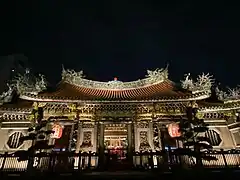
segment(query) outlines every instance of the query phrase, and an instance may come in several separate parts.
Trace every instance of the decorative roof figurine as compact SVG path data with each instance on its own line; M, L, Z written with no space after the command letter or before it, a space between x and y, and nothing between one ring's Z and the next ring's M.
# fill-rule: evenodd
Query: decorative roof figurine
M29 69L26 69L25 74L19 74L15 77L13 81L13 85L16 89L18 94L23 94L28 93L33 94L37 94L42 91L47 89L47 84L46 80L44 76L40 74L36 77L31 74Z
M225 92L221 90L217 87L216 88L216 93L219 99L220 100L224 101L239 100L240 98L240 88L238 85L237 87L232 89L230 88L228 88L227 92Z
M11 84L8 84L9 89L5 92L0 95L0 104L2 103L6 103L11 101L13 94L13 92L15 92L20 95L23 94L29 93L31 94L35 94L35 95L44 90L46 90L47 86L47 83L44 76L40 74L36 77L31 74L29 69L26 69L25 73L22 75L23 74L19 74L13 79Z
M4 104L2 103L7 103L11 101L13 96L13 92L14 90L13 86L12 86L8 84L7 85L9 89L1 94L0 97L0 105Z
M194 82L192 78L190 77L190 73L186 75L185 74L185 79L182 81L181 82L182 88L186 89L192 92L193 94L201 92L211 92L211 88L214 82L214 80L211 75L207 74L198 75L197 80Z

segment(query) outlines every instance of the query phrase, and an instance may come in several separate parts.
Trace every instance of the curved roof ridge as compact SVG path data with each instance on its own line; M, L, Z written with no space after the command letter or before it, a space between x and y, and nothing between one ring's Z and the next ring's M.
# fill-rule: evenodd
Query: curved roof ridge
M67 70L63 69L62 76L62 82L66 82L80 87L84 87L93 89L112 90L126 90L135 89L139 88L146 87L164 82L166 80L168 80L168 70L167 68L163 69L157 69L153 71L149 70L147 70L147 74L145 78L133 81L126 82L118 81L119 80L115 79L112 81L105 82L90 80L86 79L83 75L83 71L77 72L73 70Z

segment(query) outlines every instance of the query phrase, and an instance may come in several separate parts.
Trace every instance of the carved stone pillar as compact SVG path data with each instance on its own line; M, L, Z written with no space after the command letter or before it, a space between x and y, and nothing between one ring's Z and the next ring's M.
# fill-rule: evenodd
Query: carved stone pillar
M137 131L139 142L139 148L138 146L139 151L148 151L152 149L149 143L150 142L149 139L149 124L146 122L139 122L137 126Z
M76 145L76 153L79 153L81 142L81 138L82 128L82 124L81 120L78 124L78 135Z
M104 147L105 149L104 144L104 132L105 126L101 121L99 125L100 126L99 129L100 132L99 133L100 137L99 135L99 166L100 168L104 168Z
M134 122L134 143L135 149L134 147L135 152L139 151L139 143L140 145L139 141L139 137L137 129L137 122Z
M93 139L93 150L91 151L96 152L97 152L97 133L98 135L97 130L97 125L95 122L94 126Z
M127 160L132 161L133 157L132 158L133 152L133 147L132 149L133 145L133 141L132 143L133 139L132 128L132 122L131 122L127 125L127 129L128 135L127 134L128 144L128 157L129 159Z
M161 150L163 145L163 143L162 145L161 136L161 128L159 124L158 125L158 134L159 146Z
M151 120L149 123L149 127L148 136L149 144L152 150L154 150L153 137L153 123Z
M93 153L93 146L95 142L94 137L94 127L95 127L93 123L89 122L83 122L82 127L82 133L81 131L82 137L80 137L81 142L80 149L83 151L87 152L92 151Z
M74 121L71 126L71 130L70 134L69 141L68 151L71 152L71 148L73 139L74 127L75 123L74 125Z

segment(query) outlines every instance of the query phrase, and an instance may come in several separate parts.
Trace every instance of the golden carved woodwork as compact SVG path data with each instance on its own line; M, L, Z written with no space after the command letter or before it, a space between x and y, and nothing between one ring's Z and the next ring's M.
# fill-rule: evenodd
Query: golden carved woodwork
M47 103L39 102L38 105L38 107L45 107Z
M148 141L148 134L147 133L149 132L145 131L141 131L139 132L140 138L140 143L139 150L142 151L147 151L151 150L151 148Z
M141 123L137 123L137 128L148 128L149 127L148 123L140 122Z
M92 133L91 131L87 131L83 132L83 141L80 147L81 148L88 148L93 146L91 141Z
M94 128L94 124L92 123L83 123L82 126L82 128Z

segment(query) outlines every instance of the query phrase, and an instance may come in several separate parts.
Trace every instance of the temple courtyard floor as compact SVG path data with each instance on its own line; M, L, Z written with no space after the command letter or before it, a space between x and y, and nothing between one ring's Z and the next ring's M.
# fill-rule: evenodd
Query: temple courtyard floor
M212 179L212 180L220 178L229 180L232 179L239 178L240 174L240 170L227 169L221 170L214 170L208 171L210 170L204 171L206 170L200 171L186 171L164 172L142 171L117 171L113 172L105 171L99 172L101 171L78 173L38 173L33 174L21 173L2 173L0 178L3 179L10 179L14 178L27 177L31 176L31 178L44 180L47 179L51 179L51 180L55 179L64 178L67 180L69 180L69 178L80 179L110 179L114 180L119 179L147 179L151 180L148 178L155 179L173 179L178 180L179 178L182 179L189 179L193 180L197 178L199 179L200 178L204 180L208 179Z

